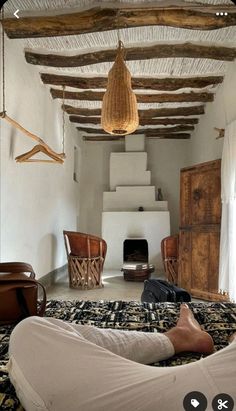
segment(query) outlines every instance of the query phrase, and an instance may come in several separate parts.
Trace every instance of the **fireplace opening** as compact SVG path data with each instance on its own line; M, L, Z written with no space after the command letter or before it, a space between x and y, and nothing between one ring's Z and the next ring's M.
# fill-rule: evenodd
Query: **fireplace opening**
M124 263L129 262L148 262L148 243L146 239L125 239L123 245L123 259Z
M149 256L148 253L148 243L146 239L126 239L123 243L123 266L121 271L125 272L124 273L124 279L127 281L143 281L149 278L151 274L155 268L153 264L149 264L148 261Z

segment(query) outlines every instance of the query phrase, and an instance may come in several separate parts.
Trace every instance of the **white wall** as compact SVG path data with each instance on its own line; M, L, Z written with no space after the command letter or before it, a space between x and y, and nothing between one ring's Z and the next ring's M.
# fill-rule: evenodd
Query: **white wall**
M201 116L201 119L191 140L190 144L189 161L189 165L195 164L220 158L222 157L223 138L217 139L218 134L214 129L214 127L221 128L225 128L227 124L236 119L236 97L235 93L236 87L236 62L228 63L228 69L223 84L218 89L213 103L208 103L206 106L206 111L205 115Z
M124 143L120 142L113 143L107 142L88 142L80 141L82 157L82 164L80 180L80 218L78 227L79 231L101 236L101 226L103 206L103 191L110 191L109 184L109 161L111 152L119 152L124 151Z
M161 139L159 140L148 140L147 143L148 163L148 167L151 171L152 180L151 184L155 185L156 189L156 194L159 187L161 188L164 200L167 199L170 213L171 235L177 233L179 229L179 203L180 181L180 169L186 166L188 162L188 153L190 142L190 140L175 140Z
M103 191L110 191L109 184L109 161L111 152L125 152L125 147L123 142L85 142L81 142L82 156L82 166L80 200L80 220L79 227L81 231L101 235L101 223L102 211ZM147 169L151 171L151 184L156 186L156 193L158 187L161 187L164 199L168 201L171 223L171 232L175 234L178 230L179 220L179 174L180 168L187 165L189 142L188 140L149 140L146 145L148 163Z
M1 261L23 261L31 263L38 278L65 264L66 260L62 233L63 229L76 229L78 214L78 183L73 182L73 154L77 133L74 127L67 120L65 148L67 158L63 165L58 164L28 163L19 164L15 162L15 157L32 149L36 142L27 137L10 125L4 120L0 120L1 134ZM7 114L28 130L41 137L54 151L62 152L62 116L60 107L58 102L52 100L48 89L41 83L37 68L25 62L22 44L20 40L6 40L6 104Z

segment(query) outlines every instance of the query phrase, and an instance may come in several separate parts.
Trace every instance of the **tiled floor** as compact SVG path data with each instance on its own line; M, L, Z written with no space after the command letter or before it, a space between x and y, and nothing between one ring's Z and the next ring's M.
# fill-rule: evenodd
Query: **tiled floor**
M132 300L139 301L141 300L141 294L143 290L143 282L137 282L125 281L123 277L123 273L120 271L111 270L113 271L104 271L102 276L104 287L100 289L86 290L73 289L69 288L68 274L65 272L62 278L59 279L54 285L47 289L47 299L55 299L72 300L76 299L97 301L100 300L123 300L128 301ZM158 273L153 273L152 278L162 277L162 274Z

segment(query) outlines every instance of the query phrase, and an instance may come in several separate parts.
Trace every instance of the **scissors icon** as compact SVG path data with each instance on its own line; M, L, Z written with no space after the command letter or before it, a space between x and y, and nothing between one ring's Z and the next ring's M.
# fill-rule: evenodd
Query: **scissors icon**
M225 400L224 402L220 399L218 399L218 405L219 403L218 408L218 410L222 410L223 408L228 409L228 406L226 405L228 402L228 400Z

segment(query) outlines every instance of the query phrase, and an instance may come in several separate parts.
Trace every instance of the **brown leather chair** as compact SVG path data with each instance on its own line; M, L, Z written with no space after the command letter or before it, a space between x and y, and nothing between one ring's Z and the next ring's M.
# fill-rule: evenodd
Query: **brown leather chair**
M89 234L71 231L64 231L63 232L68 261L69 283L71 288L91 289L103 287L101 276L105 259L107 248L107 244L102 238Z
M178 266L179 244L179 236L177 233L176 235L165 237L161 242L161 249L164 268L167 278L167 280L176 285L178 285Z

